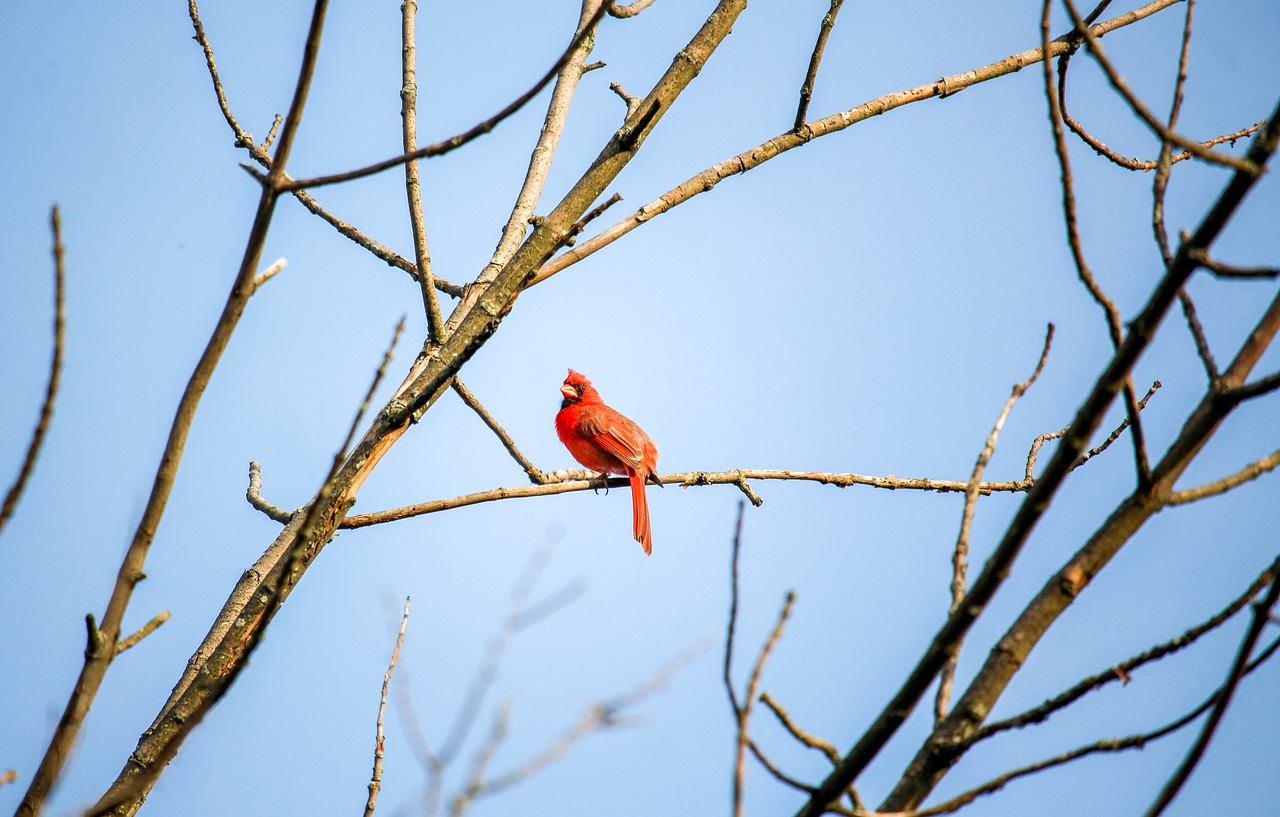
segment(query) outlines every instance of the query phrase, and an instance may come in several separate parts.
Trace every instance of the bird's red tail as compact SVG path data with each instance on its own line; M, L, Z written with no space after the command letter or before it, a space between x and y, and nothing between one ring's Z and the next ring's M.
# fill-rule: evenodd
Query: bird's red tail
M627 475L629 480L633 507L633 536L642 546L646 555L650 555L652 548L652 538L644 477L634 469L628 469Z

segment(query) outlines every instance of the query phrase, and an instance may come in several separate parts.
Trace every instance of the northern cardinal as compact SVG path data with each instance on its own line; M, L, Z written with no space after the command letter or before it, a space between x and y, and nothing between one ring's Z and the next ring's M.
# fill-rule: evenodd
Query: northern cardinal
M586 468L606 474L624 475L629 479L633 506L633 535L642 546L646 555L651 553L652 539L645 487L647 480L662 485L656 476L657 447L644 431L635 423L603 402L598 392L584 375L570 369L560 390L563 398L555 423L559 438L575 459Z

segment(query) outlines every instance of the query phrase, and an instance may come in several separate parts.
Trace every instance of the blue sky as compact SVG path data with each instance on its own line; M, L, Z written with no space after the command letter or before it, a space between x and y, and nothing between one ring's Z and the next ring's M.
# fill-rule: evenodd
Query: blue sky
M1018 478L1031 440L1068 422L1110 352L1101 314L1077 281L1063 237L1058 181L1038 66L947 98L914 104L809 144L692 200L529 292L463 374L467 383L543 470L575 467L551 428L566 367L579 369L659 443L661 472L765 467L965 480L1010 387L1033 369L1048 321L1058 328L1044 376L1013 410L987 476ZM218 109L183 3L89 5L8 4L0 9L0 95L8 160L0 165L0 474L16 473L47 377L51 291L48 208L61 205L68 281L66 367L49 441L17 514L0 538L0 768L20 773L0 794L0 811L19 800L81 664L85 612L99 614L144 503L177 399L218 315L241 255L258 193ZM476 806L477 813L674 814L727 811L734 732L719 678L735 488L649 489L656 548L647 560L630 537L627 491L573 494L482 505L338 536L288 601L232 693L187 743L146 804L154 814L342 812L364 804L378 694L405 595L414 605L396 681L439 743L529 556L546 540L556 547L534 599L581 585L581 598L514 640L476 730L481 738L499 701L512 701L510 734L492 762L496 773L517 766L595 701L625 692L688 647L710 637L713 646L638 710L639 724L590 738L535 780ZM129 632L163 609L174 618L113 665L48 814L71 814L103 792L160 706L233 584L279 529L244 502L248 461L262 462L265 496L281 507L305 503L326 471L398 318L410 320L381 399L398 383L425 331L416 283L351 244L290 200L281 202L263 256L290 262L252 301L198 412L177 484L124 627ZM846 750L880 709L944 618L960 496L765 481L744 525L739 683L789 588L799 601L762 683L802 725ZM1006 717L1213 614L1274 558L1280 514L1275 474L1219 498L1155 516L1050 632L996 707ZM610 224L706 167L788 130L824 1L755 4L611 189L625 197L596 226ZM845 7L830 41L810 113L814 118L995 61L1038 44L1039 3L903 3ZM577 3L424 4L419 19L419 141L451 136L500 109L558 57L577 17ZM290 172L305 177L359 166L399 152L399 3L334 4ZM943 781L936 796L955 794L1009 767L1171 721L1219 684L1244 629L1244 615L1188 652L1165 660L1039 727L984 746ZM435 271L456 283L474 277L491 255L545 112L546 92L490 135L421 169ZM1262 120L1275 105L1280 12L1263 1L1198 5L1182 132L1205 139ZM593 57L609 65L584 77L539 213L551 209L622 121L609 82L643 95L714 5L660 0L635 19L605 21ZM356 513L523 482L523 475L470 410L449 394L390 453L361 491ZM259 140L290 99L309 12L304 3L220 3L201 9L234 113ZM962 683L1051 572L1087 538L1133 483L1125 439L1072 476L969 641L959 669ZM1120 170L1072 142L1085 247L1101 284L1131 318L1162 272L1149 226L1151 176ZM1274 800L1278 669L1269 665L1247 680L1204 762L1169 814L1259 813ZM1193 737L1187 731L1135 754L1082 761L982 800L970 814L1133 813L1146 807ZM1134 373L1139 388L1164 383L1144 416L1151 450L1162 452L1202 393L1205 379L1183 322L1173 314ZM1183 10L1181 4L1103 41L1122 72L1161 116L1168 108ZM402 254L412 255L401 173L318 190L323 205ZM1190 286L1215 352L1225 361L1275 293L1275 282L1221 282L1198 275ZM1214 480L1277 448L1276 397L1233 414L1180 484ZM1081 56L1071 75L1072 112L1121 154L1151 158L1159 147ZM1280 190L1268 176L1233 220L1214 254L1234 264L1277 264ZM379 814L419 814L424 777L393 710ZM1167 206L1171 231L1194 226L1227 179L1223 170L1185 163L1175 170ZM919 711L861 779L868 801L879 802L927 732ZM819 781L826 761L796 746L760 711L758 739L793 776ZM975 570L996 543L1020 496L980 501L973 536ZM800 800L754 766L747 781L749 813L791 814ZM1257 372L1280 369L1273 350Z

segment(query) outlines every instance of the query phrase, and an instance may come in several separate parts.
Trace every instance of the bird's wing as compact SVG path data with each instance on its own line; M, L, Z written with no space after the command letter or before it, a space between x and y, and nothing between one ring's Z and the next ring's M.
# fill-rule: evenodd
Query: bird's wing
M635 423L619 413L607 407L582 410L577 427L580 434L592 440L602 449L635 470L639 470L642 466L644 455L642 442L643 433Z

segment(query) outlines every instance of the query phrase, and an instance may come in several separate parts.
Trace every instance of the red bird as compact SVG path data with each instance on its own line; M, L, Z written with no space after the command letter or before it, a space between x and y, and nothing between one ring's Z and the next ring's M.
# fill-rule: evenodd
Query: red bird
M633 506L633 534L648 556L652 552L652 538L645 486L647 480L662 485L656 476L657 447L644 431L635 423L604 403L597 391L585 376L571 369L560 390L563 398L555 423L559 438L575 459L586 468L605 474L625 475L629 479Z

